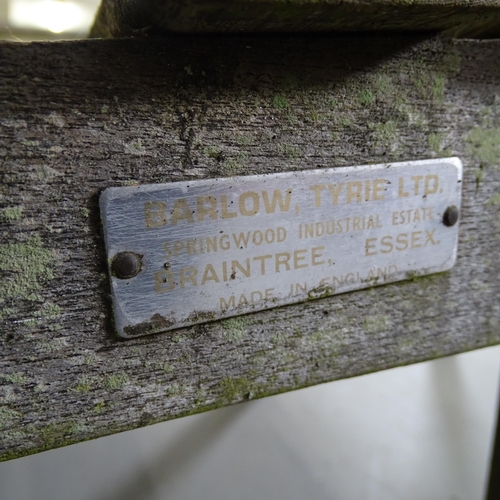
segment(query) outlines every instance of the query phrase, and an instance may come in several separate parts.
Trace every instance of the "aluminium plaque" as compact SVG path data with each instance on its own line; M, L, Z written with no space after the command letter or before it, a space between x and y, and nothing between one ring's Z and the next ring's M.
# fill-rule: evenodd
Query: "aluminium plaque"
M120 336L127 338L164 331L199 323L411 278L415 276L450 270L456 260L462 176L462 166L458 157L400 163L336 168L147 185L108 188L101 194L100 203L110 275L116 329Z

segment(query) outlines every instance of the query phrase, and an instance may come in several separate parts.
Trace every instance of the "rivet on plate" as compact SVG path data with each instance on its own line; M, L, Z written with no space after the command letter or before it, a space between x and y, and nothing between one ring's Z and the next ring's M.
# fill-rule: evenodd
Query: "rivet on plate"
M114 256L111 264L111 268L112 274L116 277L120 279L128 279L133 277L137 275L141 269L142 256L132 252L120 252Z
M457 207L453 205L454 206L449 206L446 210L443 215L443 224L449 227L454 226L458 220L459 216L459 212Z

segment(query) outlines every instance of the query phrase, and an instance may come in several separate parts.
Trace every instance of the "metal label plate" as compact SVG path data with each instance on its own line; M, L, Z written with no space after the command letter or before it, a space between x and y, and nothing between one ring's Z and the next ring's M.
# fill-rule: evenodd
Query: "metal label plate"
M110 274L116 328L121 337L133 337L359 289L450 269L454 264L457 252L458 224L454 219L460 208L462 165L458 158L442 159L216 179L105 189L100 202ZM450 215L447 207L457 207Z

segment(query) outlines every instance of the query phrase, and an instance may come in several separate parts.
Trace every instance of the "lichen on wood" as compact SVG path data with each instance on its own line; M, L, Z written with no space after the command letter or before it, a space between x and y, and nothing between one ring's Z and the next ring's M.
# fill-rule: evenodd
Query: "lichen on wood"
M500 77L500 43L382 36L262 37L175 37L60 43L0 44L0 100L0 174L0 459L4 460L226 405L316 384L500 343L500 262L497 256L500 237L500 161L498 148ZM99 195L105 187L213 178L431 158L457 154L464 163L463 204L457 265L449 272L427 277L409 276L407 281L338 296L329 296L327 289L307 302L128 341L119 341L113 333L106 262L98 204Z

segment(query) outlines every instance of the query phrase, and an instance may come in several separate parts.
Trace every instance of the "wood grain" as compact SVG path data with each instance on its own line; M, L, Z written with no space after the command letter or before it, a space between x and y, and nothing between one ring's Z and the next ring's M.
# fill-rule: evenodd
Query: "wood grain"
M396 0L230 0L143 0L139 2L132 0L102 0L91 35L95 37L113 37L162 32L193 33L303 32L404 31L447 31L455 37L491 37L500 35L500 0Z
M179 37L21 44L0 43L0 220L0 459L8 459L250 399L500 343L500 258L500 41L458 41L404 37ZM117 340L112 331L108 283L98 207L98 196L105 187L441 157L457 155L465 164L458 262L450 272L128 341Z

